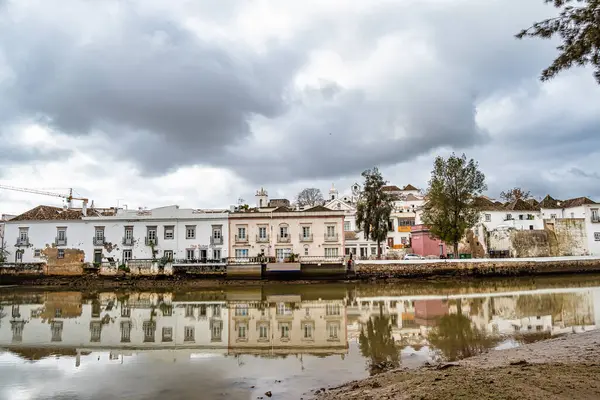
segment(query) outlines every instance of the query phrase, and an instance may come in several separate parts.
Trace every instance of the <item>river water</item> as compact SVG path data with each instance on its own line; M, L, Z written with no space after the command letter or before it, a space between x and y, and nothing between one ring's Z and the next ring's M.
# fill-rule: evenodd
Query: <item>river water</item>
M270 390L274 399L310 398L311 390L336 385L396 366L415 368L429 361L462 359L490 349L501 349L564 334L595 329L600 323L600 275L502 280L472 280L460 283L433 281L396 284L352 284L330 283L305 285L277 284L230 286L184 290L78 292L15 288L0 288L0 399L257 399Z

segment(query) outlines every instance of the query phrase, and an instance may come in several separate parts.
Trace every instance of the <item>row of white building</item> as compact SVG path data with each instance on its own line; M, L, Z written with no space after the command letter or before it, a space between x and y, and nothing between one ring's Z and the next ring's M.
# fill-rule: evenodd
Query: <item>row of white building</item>
M256 192L256 207L240 206L217 210L197 209L184 209L177 206L169 206L152 209L96 208L80 209L40 206L16 216L5 216L0 223L0 246L6 261L21 263L43 262L58 269L89 263L115 262L120 264L131 260L168 259L188 263L225 263L227 259L266 256L284 260L294 254L295 258L340 258L351 255L355 258L374 258L377 253L377 244L366 238L356 222L356 204L361 191L360 185L354 183L347 194L340 194L335 187L330 188L325 205L303 208L294 207L287 199L270 199L264 188ZM485 197L476 199L482 215L473 232L486 253L504 245L500 239L490 242L490 237L509 237L504 232L554 230L560 238L569 236L564 245L574 255L600 255L600 204L584 197L560 201L548 196L540 202L519 200L504 204ZM411 185L405 187L387 186L383 189L394 196L394 206L389 223L389 230L386 242L382 244L382 253L388 255L410 250L424 256L440 256L440 250L422 227L421 214L425 198L419 190ZM418 247L413 242L413 238L420 238Z

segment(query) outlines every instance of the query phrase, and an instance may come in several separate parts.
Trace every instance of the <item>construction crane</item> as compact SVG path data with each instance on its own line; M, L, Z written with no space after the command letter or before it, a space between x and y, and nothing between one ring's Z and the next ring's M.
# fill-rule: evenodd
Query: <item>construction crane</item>
M69 190L69 194L67 195L63 194L44 191L35 189L23 188L16 187L4 185L0 185L0 189L10 190L23 192L43 195L63 198L67 200L67 206L69 209L72 208L72 200L81 200L83 205L82 208L82 213L86 216L88 200L89 199L85 198L73 197L73 190L71 187Z

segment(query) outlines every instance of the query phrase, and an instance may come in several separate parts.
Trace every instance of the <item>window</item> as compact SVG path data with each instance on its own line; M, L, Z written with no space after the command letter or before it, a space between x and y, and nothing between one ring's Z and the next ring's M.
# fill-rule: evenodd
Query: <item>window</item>
M235 252L235 257L238 258L244 258L248 257L248 249L236 249Z
M174 239L174 226L165 226L164 229L164 239L166 240L170 240Z
M260 325L259 328L259 341L260 339L264 340L268 339L268 325Z
M378 248L374 247L369 248L371 249L371 255L376 255L377 253L377 249Z
M596 241L600 241L600 232L594 232L594 240Z
M303 329L303 338L306 339L310 340L313 339L313 330L314 328L312 323L304 323L303 326L302 331Z
M163 327L162 330L162 342L172 342L173 338L173 328L171 327Z
M339 330L340 328L339 323L327 323L326 328L328 335L328 339L331 340L337 340L339 337Z
M596 209L591 209L591 218L592 222L600 222L600 217L598 211L600 210Z
M213 238L216 239L221 239L222 237L222 233L221 228L213 228Z
M392 219L388 220L388 231L394 231L394 224Z
M60 259L64 259L65 253L64 249L58 249L57 254L57 258Z
M408 242L408 238L404 237L401 237L401 244L406 245ZM475 235L477 235L477 231L476 230Z
M101 333L102 325L101 321L93 321L91 322L90 323L90 332L91 336L90 338L90 342L100 342L101 340Z
M523 220L524 218L524 217L521 213L519 216L519 220Z
M511 220L513 219L512 214L506 214L506 220Z
M221 309L220 305L213 305L212 308L212 317L215 318L219 318L221 314Z
M24 251L22 250L17 250L15 254L16 263L17 262L22 262L23 256Z
M124 233L125 239L129 241L133 239L133 227L129 226L127 226L126 228L125 226L125 231Z
M237 305L235 309L235 316L247 316L248 314L248 306L246 305Z
M185 306L185 317L189 317L193 318L194 316L194 306L189 304Z
M246 237L246 228L244 227L239 227L238 230L238 237L240 240L244 240Z
M51 331L52 335L51 340L53 342L61 342L62 340L63 321L53 321L51 324Z
M25 321L11 321L11 328L13 336L12 337L12 341L15 342L21 342L22 340L22 336L25 323Z
M534 226L533 225L529 225L529 230L534 230Z
M186 252L186 256L187 260L194 260L195 256L195 249L187 249Z
M96 227L95 230L95 237L97 241L104 241L104 227Z
M211 328L211 341L221 341L222 331L222 321L211 321L210 330Z
M304 246L304 256L308 256L309 254L309 248L308 246Z
M206 318L207 314L207 309L206 305L203 304L199 306L199 318Z
M344 221L344 231L350 231L351 229L351 225L350 221Z
M281 324L280 325L280 329L281 339L289 339L290 336L289 327L290 329L289 324L285 323Z
M575 213L573 212L571 212L570 215L571 218L575 218Z
M292 315L292 310L290 306L285 303L282 302L277 304L276 314L279 315Z
M121 338L121 342L126 343L130 342L130 335L132 326L130 321L122 321L120 324Z
M216 260L221 260L221 250L219 249L214 249L213 252L213 259Z
M277 248L276 251L276 257L279 262L290 256L292 249L290 248Z
M195 239L196 235L196 226L186 226L186 239Z
M39 249L35 249L34 252L34 257L41 257L41 250Z
M155 341L155 337L156 323L155 321L146 321L143 323L144 341L145 342L153 342Z
M163 254L165 259L171 261L173 261L174 257L173 250L165 250Z
M151 242L156 243L157 235L157 228L153 226L154 227L147 227L147 238L149 242Z
M325 248L325 257L337 257L338 255L338 248Z
M328 237L334 237L335 235L335 226L331 225L326 227L326 233Z
M128 249L123 251L123 262L124 262L128 261L132 259L132 250L130 249Z
M556 219L557 218L557 214L551 214L550 217L552 219Z
M30 228L19 228L19 240L24 242L28 240L28 229Z
M286 226L280 226L280 237L285 238L289 237L288 236L288 227Z
M246 324L239 324L238 327L238 339L243 340L247 339L247 328Z
M302 234L303 238L309 238L310 236L310 227L308 226L303 226L302 229Z
M68 228L62 227L61 228L57 228L57 240L60 242L62 242L66 241L66 229Z
M338 304L327 304L326 307L326 315L329 316L339 316L340 314L340 305Z
M187 342L191 342L195 341L195 328L190 326L186 326L184 329L184 341Z
M267 237L267 228L265 227L259 227L259 231L258 229L259 235L259 239L266 239Z
M129 318L131 314L131 311L130 307L126 305L122 305L121 308L121 317L125 318Z

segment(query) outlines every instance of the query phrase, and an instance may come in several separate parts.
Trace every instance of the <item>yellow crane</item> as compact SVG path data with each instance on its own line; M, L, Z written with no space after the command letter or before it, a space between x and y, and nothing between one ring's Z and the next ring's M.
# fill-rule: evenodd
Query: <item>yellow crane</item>
M63 198L67 200L67 206L69 209L72 208L72 200L78 200L82 201L82 211L83 215L86 215L88 202L88 198L73 197L73 190L71 187L69 190L69 195L64 194L45 191L35 189L15 187L6 185L0 185L0 189L10 190L28 193L38 194L43 195Z

